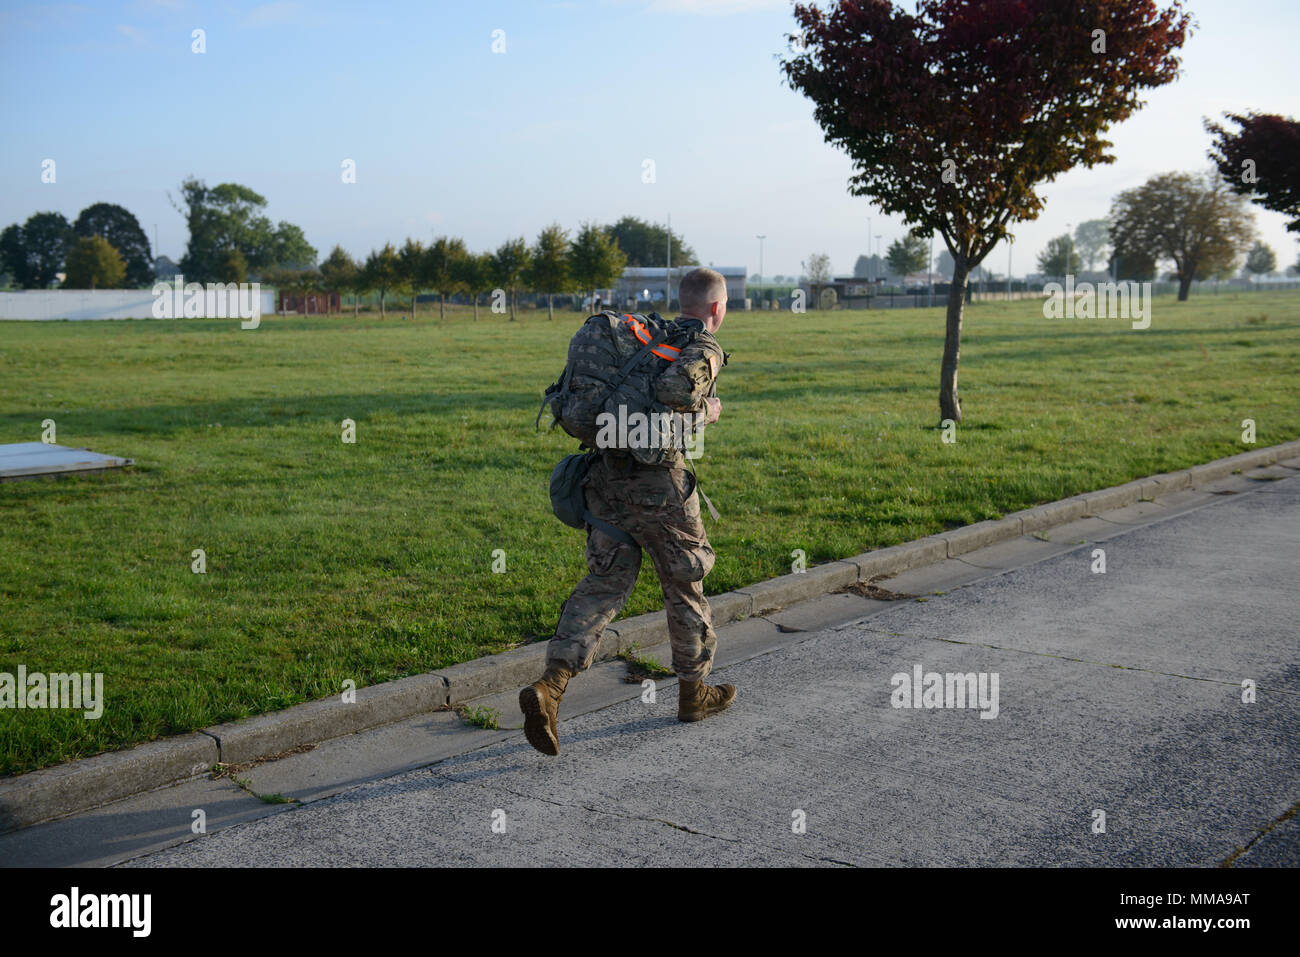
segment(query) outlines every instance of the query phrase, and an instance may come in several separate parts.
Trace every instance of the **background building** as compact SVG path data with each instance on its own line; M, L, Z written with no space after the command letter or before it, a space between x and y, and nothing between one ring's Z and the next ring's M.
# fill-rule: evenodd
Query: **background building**
M633 306L637 303L657 303L663 308L665 289L665 267L626 267L613 292L619 305ZM723 275L727 283L728 308L745 308L747 269L742 266L729 267L709 266ZM677 289L682 276L698 267L694 264L671 267L671 283L673 302L677 301Z

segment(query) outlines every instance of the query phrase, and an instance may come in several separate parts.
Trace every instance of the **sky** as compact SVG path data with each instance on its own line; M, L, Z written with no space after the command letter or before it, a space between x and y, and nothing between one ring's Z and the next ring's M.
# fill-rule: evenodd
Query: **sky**
M185 177L247 185L268 199L267 216L299 225L323 259L337 243L359 258L388 241L456 234L478 251L557 222L573 231L582 221L612 222L626 214L672 225L707 263L759 271L759 234L765 275L794 275L813 253L827 253L837 274L849 274L858 255L887 248L907 227L846 190L852 164L824 140L809 101L783 84L778 61L794 23L786 0L590 0L586 2L231 2L19 3L0 1L0 228L49 209L73 218L92 202L118 203L133 212L161 253L179 261L188 238L183 219L169 201ZM1294 37L1300 33L1300 4L1292 0L1190 0L1198 27L1184 48L1181 79L1147 94L1145 108L1109 132L1116 163L1072 171L1039 189L1047 205L1037 220L1016 226L1011 272L1023 275L1048 240L1084 220L1105 217L1115 194L1161 172L1206 170L1208 141L1201 117L1250 110L1300 116ZM1297 243L1280 216L1253 205L1260 234L1284 266L1297 260ZM1008 268L1005 245L984 261L997 274ZM42 163L54 159L55 182L42 182ZM347 162L354 164L355 182L343 182ZM193 52L198 29L206 52Z

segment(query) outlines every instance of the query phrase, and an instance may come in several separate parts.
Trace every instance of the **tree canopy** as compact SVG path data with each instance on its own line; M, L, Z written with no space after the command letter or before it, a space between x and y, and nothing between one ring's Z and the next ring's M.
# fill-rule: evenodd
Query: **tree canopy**
M1036 258L1039 271L1050 277L1063 277L1077 274L1082 264L1082 260L1070 234L1066 233L1049 240L1044 249Z
M386 318L386 299L389 292L402 284L401 265L397 252L391 243L386 243L382 249L370 252L361 271L360 288L379 291L381 318Z
M1096 262L1103 257L1110 243L1109 222L1105 219L1094 219L1080 223L1075 229L1073 239L1075 248L1087 269L1092 270Z
M616 242L626 257L626 265L640 267L663 267L668 250L669 232L666 227L656 223L650 223L633 216L624 216L613 225L604 227L605 233ZM675 231L672 235L672 265L696 263L696 253Z
M81 211L71 228L77 237L101 236L120 254L125 266L125 284L132 287L143 288L152 286L154 279L154 270L150 244L143 229L134 215L120 205L100 202L87 207Z
M468 253L455 263L455 273L458 284L471 296L474 312L474 319L478 320L479 295L492 287L491 253Z
M527 272L529 260L529 249L523 236L502 243L492 255L491 262L491 271L493 279L509 296L510 317L512 321L516 319L516 291L523 283Z
M127 268L123 257L106 239L98 235L76 238L66 257L65 276L62 287L72 289L112 289L121 288L126 280Z
M1291 118L1273 114L1251 113L1247 115L1226 114L1226 119L1237 124L1238 131L1233 133L1207 119L1204 126L1215 138L1209 154L1225 181L1237 194L1248 196L1260 205L1288 217L1287 231L1300 232L1300 123Z
M581 224L571 249L570 269L573 280L587 293L593 297L596 289L609 287L618 279L627 264L627 257L619 245L604 230L592 223Z
M174 206L185 218L190 233L186 252L180 263L182 271L192 281L206 281L217 274L219 259L226 249L236 249L244 256L248 269L255 274L274 268L303 270L315 267L317 251L308 244L300 228L283 220L274 226L262 212L267 203L266 199L245 185L227 183L209 188L203 181L190 177L181 184L180 201L172 200Z
M904 277L927 268L928 248L924 238L914 233L910 232L903 237L892 242L887 251L886 260L892 274Z
M347 291L353 289L357 278L358 266L349 254L340 246L336 245L331 251L330 256L320 265L320 272L327 291Z
M57 212L34 213L20 228L15 224L6 229L0 239L0 255L5 256L5 267L17 285L27 289L49 288L62 270L74 235L65 217Z
M1179 283L1178 301L1186 301L1192 281L1231 273L1238 259L1255 238L1253 217L1242 197L1230 192L1222 182L1177 171L1152 177L1144 185L1119 193L1111 208L1111 232L1117 253L1122 257L1126 254L1150 261L1173 260L1174 274Z
M421 277L425 285L435 290L440 296L439 310L440 319L445 318L445 304L447 295L455 293L462 285L462 274L458 264L469 255L463 239L443 236L437 238L426 251L423 260Z
M1277 267L1276 255L1272 248L1261 242L1256 242L1247 255L1244 268L1248 272L1255 275L1268 275L1276 271Z
M548 319L553 319L553 307L552 300L554 291L564 289L569 280L570 270L568 233L557 223L544 228L539 234L530 255L527 281L533 289L544 292L547 297Z

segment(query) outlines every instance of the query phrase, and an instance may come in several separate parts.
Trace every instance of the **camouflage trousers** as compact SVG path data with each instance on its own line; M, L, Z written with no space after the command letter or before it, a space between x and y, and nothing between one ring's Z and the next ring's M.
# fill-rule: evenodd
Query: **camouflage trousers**
M589 470L586 487L587 510L630 535L640 546L624 544L588 525L586 555L589 572L565 603L556 632L548 647L547 661L581 672L591 665L603 631L626 602L636 584L642 561L642 548L651 556L663 593L671 642L673 671L683 680L700 681L711 672L716 640L702 581L713 566L716 557L708 542L691 474L684 468L671 469L646 467L602 456Z

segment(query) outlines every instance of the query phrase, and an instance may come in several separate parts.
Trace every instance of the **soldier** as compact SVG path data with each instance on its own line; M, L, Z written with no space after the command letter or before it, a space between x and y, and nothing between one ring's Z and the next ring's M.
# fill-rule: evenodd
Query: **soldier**
M638 579L643 549L650 554L664 595L672 652L672 666L679 680L679 721L697 721L728 708L737 696L734 685L707 686L704 682L712 667L716 639L702 582L716 560L701 519L699 497L680 451L663 466L642 465L625 452L607 448L588 473L585 503L592 514L631 536L638 545L625 544L587 524L587 574L566 602L548 650L544 676L519 694L527 739L538 751L552 756L558 753L557 710L570 678L590 666L603 630L626 602ZM722 402L710 394L725 357L714 335L725 318L727 297L725 278L713 269L698 268L682 277L679 292L682 324L695 323L699 334L654 381L657 399L675 411L699 416L706 425L719 419Z

